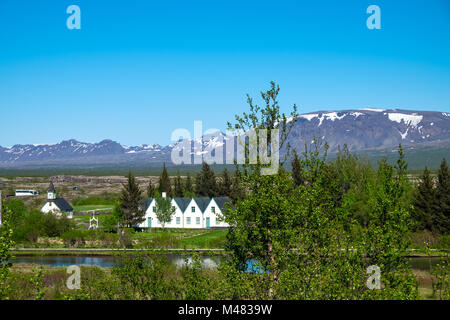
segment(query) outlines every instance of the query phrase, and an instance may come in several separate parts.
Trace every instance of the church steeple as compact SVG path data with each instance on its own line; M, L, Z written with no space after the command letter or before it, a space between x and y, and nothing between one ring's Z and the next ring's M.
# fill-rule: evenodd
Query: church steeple
M56 197L56 191L52 181L51 181L47 190L47 200L54 200Z

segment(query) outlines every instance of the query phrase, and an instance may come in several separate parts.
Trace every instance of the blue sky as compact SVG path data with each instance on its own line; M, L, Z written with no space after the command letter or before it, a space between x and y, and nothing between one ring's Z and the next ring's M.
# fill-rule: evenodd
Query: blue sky
M288 111L293 103L297 104L301 113L320 110L372 107L423 110L450 111L450 2L445 0L411 1L319 1L195 1L152 1L50 0L44 1L0 0L0 146L31 143L51 143L72 138L89 143L109 138L128 145L148 143L169 144L172 130L183 127L193 132L193 120L203 120L203 129L214 128L225 129L226 121L247 110L245 93L257 98L260 90L267 89L272 79L281 86L280 100L283 110ZM67 8L72 3L81 8L81 30L70 30L66 28ZM366 8L373 3L381 8L381 30L368 30Z

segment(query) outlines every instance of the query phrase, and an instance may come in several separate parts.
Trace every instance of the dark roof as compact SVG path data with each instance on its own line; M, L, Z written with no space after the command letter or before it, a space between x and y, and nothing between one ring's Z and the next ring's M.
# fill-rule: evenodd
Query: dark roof
M201 211L204 212L211 200L211 198L205 197L197 197L193 198L185 197L176 197L171 199L175 200L175 201L182 212L185 212L188 206L192 199L196 202ZM221 210L222 212L224 207L225 203L230 203L231 207L234 208L230 201L229 197L216 197L218 198L213 198ZM151 203L155 198L144 198L142 203L145 210L147 210Z
M63 198L58 198L51 201L54 202L61 211L73 211L73 209L67 201Z
M229 203L232 209L233 208L234 208L229 197L215 197L213 198L221 210L222 212L226 203Z
M181 211L184 212L189 204L191 200L191 198L185 197L176 197L174 199Z
M142 201L143 209L146 210L147 210L149 206L153 199L154 198L143 198Z
M211 200L210 198L206 197L195 197L194 199L197 204L202 212L204 212Z
M56 191L52 181L51 181L47 190L47 192L51 192L56 193Z

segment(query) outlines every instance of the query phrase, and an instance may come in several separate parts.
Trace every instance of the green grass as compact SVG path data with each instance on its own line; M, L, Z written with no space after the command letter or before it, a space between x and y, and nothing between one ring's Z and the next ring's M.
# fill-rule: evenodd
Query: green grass
M188 248L224 248L225 243L226 239L227 230L215 230L200 235L189 237L184 238L179 241L182 246Z
M77 206L73 206L74 212L81 212L93 210L100 210L104 211L107 210L111 210L114 208L110 205L81 205Z

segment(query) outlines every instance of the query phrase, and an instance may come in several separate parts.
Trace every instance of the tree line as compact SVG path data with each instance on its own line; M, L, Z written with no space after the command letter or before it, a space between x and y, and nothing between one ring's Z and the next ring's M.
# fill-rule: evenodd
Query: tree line
M188 173L185 178L181 178L179 170L174 178L170 178L164 163L164 165L157 184L155 185L150 181L147 187L146 194L149 198L157 197L164 192L166 193L168 197L211 197L226 196L235 201L244 195L239 183L239 170L236 170L233 175L225 168L221 174L217 176L212 167L205 162L203 162L201 171L192 178L190 174Z

